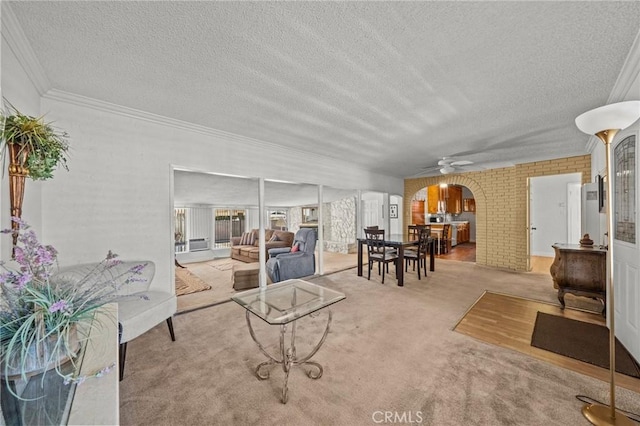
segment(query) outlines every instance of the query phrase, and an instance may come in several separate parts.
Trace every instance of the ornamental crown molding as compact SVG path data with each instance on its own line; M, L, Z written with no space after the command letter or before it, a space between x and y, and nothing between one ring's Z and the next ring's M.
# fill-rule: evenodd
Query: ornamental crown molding
M266 146L275 149L285 149L284 147L276 144L231 133L184 121L112 103L55 89L54 88L41 96L45 99L76 105L90 109L119 115L183 130L194 132L214 137L255 146L265 147ZM293 149L286 148L288 152L304 152ZM308 152L303 154L310 156Z

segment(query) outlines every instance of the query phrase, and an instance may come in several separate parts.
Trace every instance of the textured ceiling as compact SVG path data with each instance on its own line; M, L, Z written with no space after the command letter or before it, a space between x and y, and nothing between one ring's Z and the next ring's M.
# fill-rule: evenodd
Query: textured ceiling
M174 174L174 206L192 206L196 204L231 207L257 207L256 203L258 199L258 180L205 173L199 173L176 170ZM265 181L265 206L270 207L289 207L311 205L318 205L318 188L314 185ZM356 196L356 191L346 190L328 187L323 187L323 201L328 202Z
M574 117L606 102L640 27L640 2L161 2L9 2L53 88L300 150L349 160L362 168L400 177L413 176L445 156L475 161L475 166L488 168L585 153L588 138L575 128Z

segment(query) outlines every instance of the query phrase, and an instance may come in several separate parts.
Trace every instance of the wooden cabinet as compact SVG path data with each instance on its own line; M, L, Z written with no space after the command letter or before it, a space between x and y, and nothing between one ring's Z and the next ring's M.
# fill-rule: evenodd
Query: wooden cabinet
M462 213L462 189L460 186L450 185L447 187L448 197L446 200L447 209L446 212L453 214L458 214Z
M606 311L606 250L597 248L587 248L570 244L554 244L555 258L550 270L554 285L558 290L558 299L563 309L565 305L564 296L567 293L599 299L603 306L603 316Z
M471 241L470 240L470 235L469 224L467 223L457 223L456 226L457 232L456 243L459 244L463 243Z
M425 223L425 217L424 208L425 202L420 200L414 200L412 203L412 224L420 225Z
M466 212L475 212L475 199L471 198L464 198L463 201L463 211Z
M445 188L438 185L433 185L428 187L428 214L436 214L444 210L446 213L459 214L463 212L462 187L455 185L449 185Z
M439 193L439 189L440 190L438 185L433 185L428 187L428 214L438 214Z

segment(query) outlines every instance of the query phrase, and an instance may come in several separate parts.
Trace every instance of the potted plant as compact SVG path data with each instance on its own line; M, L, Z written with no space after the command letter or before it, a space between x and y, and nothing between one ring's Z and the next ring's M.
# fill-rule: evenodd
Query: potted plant
M124 285L145 280L140 276L146 264L140 264L120 273L111 268L121 263L115 254L109 252L103 261L83 273L71 282L55 274L54 266L57 262L57 252L52 246L42 245L27 224L17 218L12 219L18 226L18 243L14 251L15 261L19 267L15 270L9 269L6 264L0 262L0 295L0 376L4 376L9 392L18 397L8 384L12 380L26 380L29 376L42 373L53 369L64 378L65 383L85 381L86 377L79 377L74 373L64 374L60 366L69 361L74 362L80 345L86 339L79 324L92 319L95 311L103 305L119 297L118 290ZM100 376L111 369L111 364L93 375ZM13 229L5 229L1 233L14 233Z
M10 104L8 113L0 113L0 152L2 156L9 155L9 173L11 216L21 218L24 193L25 180L27 176L35 180L44 180L52 178L54 171L59 165L68 170L66 163L66 157L69 147L66 133L56 131L50 123L45 122L43 116L35 117L23 114ZM15 248L17 241L17 228L14 227L13 244Z

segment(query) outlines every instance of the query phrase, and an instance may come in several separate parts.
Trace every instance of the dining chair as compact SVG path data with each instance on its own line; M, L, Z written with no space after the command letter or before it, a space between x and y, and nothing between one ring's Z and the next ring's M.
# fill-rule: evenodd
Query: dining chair
M421 225L408 225L408 234L409 240L413 241L417 241L418 240L419 232L419 226Z
M405 272L407 271L409 262L413 262L413 270L416 270L416 261L418 264L418 279L421 280L421 267L424 267L424 276L427 277L427 255L429 248L429 239L431 232L430 227L426 226L418 228L418 244L416 250L405 250L404 254L405 264Z
M439 243L440 244L439 251L441 253L449 253L451 246L451 224L443 224L442 232Z
M385 230L376 229L365 229L365 233L368 253L368 280L370 280L371 271L374 262L378 263L378 273L382 275L382 282L384 285L385 271L385 268L388 273L388 263L394 263L397 269L398 256L395 252L387 251L388 247L385 246Z

